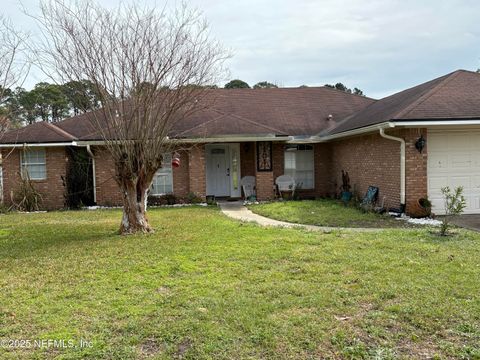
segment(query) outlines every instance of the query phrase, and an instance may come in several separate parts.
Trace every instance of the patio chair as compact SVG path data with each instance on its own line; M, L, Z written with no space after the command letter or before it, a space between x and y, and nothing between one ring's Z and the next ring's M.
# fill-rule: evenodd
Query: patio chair
M254 176L245 176L241 178L240 183L241 188L242 188L245 200L248 200L256 196L255 186L256 184L256 180Z
M374 186L369 186L365 196L362 201L360 205L364 210L372 210L374 207L377 201L379 192L379 188Z
M283 197L283 192L291 192L292 194L292 199L294 196L296 185L295 181L291 176L287 175L280 175L275 181L275 183L277 187L280 197Z

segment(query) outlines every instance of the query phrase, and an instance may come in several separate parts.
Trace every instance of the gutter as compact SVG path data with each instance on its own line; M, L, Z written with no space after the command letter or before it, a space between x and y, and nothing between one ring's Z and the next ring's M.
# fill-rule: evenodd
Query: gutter
M406 150L405 141L403 138L396 137L389 135L385 134L385 129L381 127L379 129L380 136L386 139L400 142L400 197L401 207L400 211L403 213L405 211L406 195L406 158L405 154Z
M397 121L393 121L394 126L403 126L407 127L410 126L415 127L422 126L426 127L433 126L444 126L467 125L480 125L480 119L472 119L470 120L466 119L461 120L413 120Z
M379 129L391 128L395 127L396 124L389 121L388 122L384 122L379 124L372 125L351 130L342 132L335 134L323 136L318 136L318 139L322 141L327 141L345 137L358 135L374 131L376 131Z
M93 193L94 201L95 205L97 203L96 184L96 171L95 158L90 146L91 145L86 145L86 149L92 160L92 167L93 185Z
M224 143L243 142L266 141L287 141L291 139L291 136L262 136L258 137L250 136L230 136L226 137L216 137L194 138L174 138L166 140L175 143L187 143L191 144L202 143ZM105 141L101 140L94 140L88 141L77 141L78 146L95 145L105 145Z
M74 146L78 146L77 141L73 141L71 142L47 143L25 143L5 144L0 144L0 148L12 148L37 147L57 147Z

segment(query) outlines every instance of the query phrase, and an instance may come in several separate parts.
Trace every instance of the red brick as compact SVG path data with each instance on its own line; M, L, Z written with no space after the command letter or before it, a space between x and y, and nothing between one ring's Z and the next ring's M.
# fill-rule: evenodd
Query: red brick
M45 180L31 180L34 187L42 196L41 209L51 210L56 209L60 209L64 207L64 197L65 189L63 185L62 177L66 174L67 155L64 147L46 147L46 157L47 175ZM13 150L9 149L2 149L3 182L4 202L8 205L12 205L12 194L18 189L21 182L20 173L20 154L22 150L18 149Z

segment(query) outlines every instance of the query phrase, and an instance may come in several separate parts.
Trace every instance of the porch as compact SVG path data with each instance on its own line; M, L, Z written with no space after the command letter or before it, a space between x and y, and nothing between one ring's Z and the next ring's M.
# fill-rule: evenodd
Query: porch
M330 191L328 178L329 152L326 144L290 144L280 141L274 142L263 141L259 142L213 143L204 145L206 196L214 196L218 198L243 198L241 179L246 176L251 176L255 178L256 196L257 200L266 200L273 199L276 195L275 179L282 175L290 175L298 186L297 191L302 197L314 197L327 195Z

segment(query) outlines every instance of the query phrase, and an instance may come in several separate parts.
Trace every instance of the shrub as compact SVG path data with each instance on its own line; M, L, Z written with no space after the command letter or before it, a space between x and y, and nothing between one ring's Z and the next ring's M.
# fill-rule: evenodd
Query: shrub
M169 205L173 205L177 203L177 198L175 195L171 194L166 194L164 195L152 195L148 196L147 201L147 205L150 206L158 206Z
M0 214L4 214L8 213L11 209L10 207L2 202L0 202Z
M201 198L196 194L192 192L189 192L187 195L187 199L188 203L194 204L198 204L203 202Z
M27 173L20 177L21 180L18 188L13 192L12 197L12 202L15 208L19 211L28 211L26 212L38 211L40 205L42 201L42 197L40 193L35 189Z
M429 199L427 198L420 198L419 201L420 206L421 206L426 209L432 208L431 207L431 203Z
M86 150L82 148L67 148L67 152L69 159L67 164L66 175L61 177L65 191L64 192L65 206L70 209L78 209L87 206L94 205L93 190L93 174L90 157Z
M451 221L451 217L459 215L462 213L466 206L466 201L463 195L463 187L457 187L452 191L449 186L441 188L441 191L444 197L445 216L443 218L441 226L440 233L442 236L446 236L451 226L450 219Z

